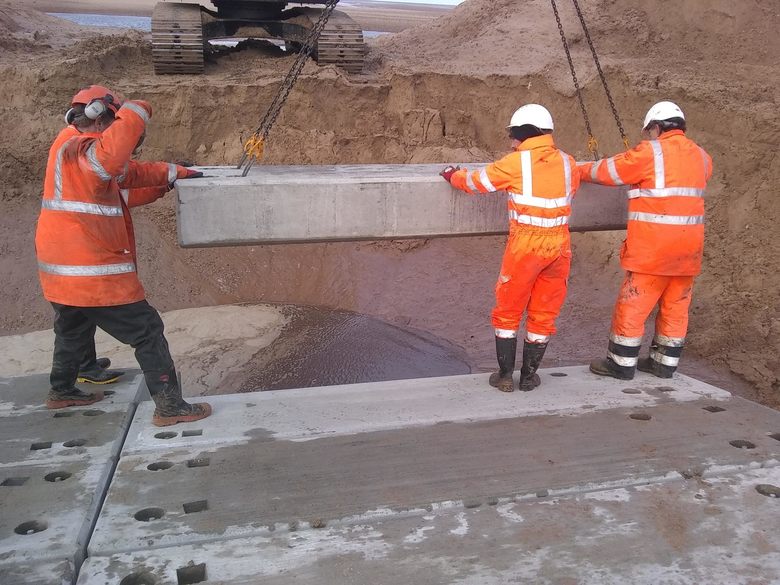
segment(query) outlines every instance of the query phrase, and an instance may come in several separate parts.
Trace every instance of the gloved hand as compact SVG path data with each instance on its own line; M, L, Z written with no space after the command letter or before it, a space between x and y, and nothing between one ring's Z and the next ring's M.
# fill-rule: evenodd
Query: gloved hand
M177 170L177 179L183 179L198 178L203 176L203 172L181 166Z
M449 165L443 169L439 174L450 184L452 176L456 171L460 170L460 166L454 167Z

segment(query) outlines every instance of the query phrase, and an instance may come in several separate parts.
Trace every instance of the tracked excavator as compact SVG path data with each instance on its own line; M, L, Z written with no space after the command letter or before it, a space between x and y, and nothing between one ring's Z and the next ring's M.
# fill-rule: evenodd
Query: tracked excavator
M287 0L210 0L217 10L211 10L195 3L159 2L154 9L152 19L153 67L156 74L198 74L204 71L204 53L210 39L241 38L284 40L287 51L297 51L315 27L323 9L311 6L331 4L328 0L308 0L305 6L289 8ZM361 27L345 13L333 9L316 42L311 56L321 65L333 64L350 73L358 73L362 70L365 51Z

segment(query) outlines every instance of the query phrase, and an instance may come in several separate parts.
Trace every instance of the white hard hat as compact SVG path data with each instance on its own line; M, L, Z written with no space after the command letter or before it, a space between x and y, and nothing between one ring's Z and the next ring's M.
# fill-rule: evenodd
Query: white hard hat
M673 118L678 118L685 119L683 112L675 103L668 101L661 101L651 107L644 118L643 129L646 129L650 122L667 120Z
M537 104L527 104L516 110L512 116L508 128L515 127L519 127L525 125L531 125L543 130L553 130L554 128L552 116L546 108Z

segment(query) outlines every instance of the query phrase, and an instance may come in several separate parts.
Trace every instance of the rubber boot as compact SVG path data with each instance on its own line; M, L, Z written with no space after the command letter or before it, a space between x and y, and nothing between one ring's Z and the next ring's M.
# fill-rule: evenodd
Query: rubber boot
M152 424L159 427L173 425L179 423L196 421L208 417L212 411L211 406L207 403L199 403L191 404L183 400L180 388L175 373L169 376L164 374L160 379L161 385L151 396L156 406L153 416Z
M611 377L623 380L632 380L634 377L636 366L621 366L617 364L610 358L604 358L606 359L595 360L590 363L590 371L595 374L602 376Z
M51 390L47 396L46 405L47 409L58 409L75 406L84 406L92 404L103 399L104 395L102 391L91 393L84 392L75 387L68 390L62 391Z
M503 392L511 392L514 390L513 375L515 365L517 344L517 338L504 338L496 336L496 352L499 370L491 374L489 380L489 384Z
M524 391L530 391L542 384L540 378L536 372L542 360L547 347L548 343L531 343L525 339L523 349L523 361L521 369L521 375L519 383L519 390Z
M78 372L77 382L82 383L89 383L101 385L113 383L117 381L125 372L124 371L110 370L108 369L111 363L110 358L96 358L92 363L82 363Z

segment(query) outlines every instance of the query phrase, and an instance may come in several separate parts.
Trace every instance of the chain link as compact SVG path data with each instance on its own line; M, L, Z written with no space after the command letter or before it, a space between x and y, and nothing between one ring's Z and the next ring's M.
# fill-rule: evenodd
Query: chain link
M242 176L246 176L254 163L263 153L265 141L282 109L306 62L313 52L320 36L339 0L328 0L316 23L307 36L297 55L296 59L280 86L278 91L256 130L244 145L244 153L237 168L245 167Z
M560 35L563 46L568 62L574 85L588 135L588 148L596 161L598 158L598 146L592 131L588 114L584 102L581 90L571 55L555 0L550 0Z

